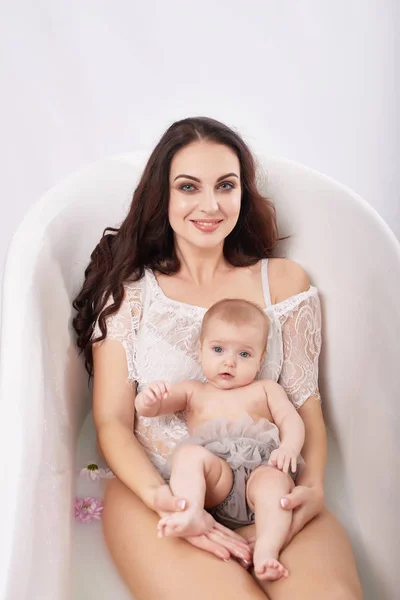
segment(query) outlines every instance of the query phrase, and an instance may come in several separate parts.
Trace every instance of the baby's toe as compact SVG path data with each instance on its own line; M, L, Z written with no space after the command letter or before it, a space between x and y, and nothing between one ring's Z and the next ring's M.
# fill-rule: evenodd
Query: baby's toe
M169 519L169 517L162 517L158 522L157 526L160 530L161 529L165 526Z
M263 563L256 566L255 566L254 570L257 576L258 575L262 575L265 573L267 566L266 568L266 564Z
M165 525L158 524L158 529L157 536L160 538L164 537L165 533Z
M179 536L183 530L184 528L184 524L179 521L172 518L170 519L169 519L165 527L165 535L168 536Z

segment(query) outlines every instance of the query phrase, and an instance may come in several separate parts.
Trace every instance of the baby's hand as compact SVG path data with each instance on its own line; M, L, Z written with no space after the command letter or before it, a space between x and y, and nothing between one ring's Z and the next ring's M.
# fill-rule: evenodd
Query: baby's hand
M289 445L286 445L283 443L276 449L272 451L268 463L268 465L276 467L284 473L287 474L290 468L293 473L295 473L297 468L297 464L298 452L293 448Z
M162 400L167 397L169 390L169 383L162 381L155 381L137 395L135 401L135 407L138 413L139 414L145 416L156 416L160 409Z

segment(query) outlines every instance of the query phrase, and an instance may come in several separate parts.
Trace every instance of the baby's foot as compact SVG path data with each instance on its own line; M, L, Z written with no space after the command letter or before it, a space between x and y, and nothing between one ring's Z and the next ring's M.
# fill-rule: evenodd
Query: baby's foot
M287 577L289 573L277 559L272 558L264 560L260 563L254 568L256 577L260 580L275 580L279 579L283 577Z
M266 545L262 540L257 540L256 542L253 560L254 566L254 570L256 577L260 580L276 580L289 575L288 570L278 561L278 552L272 549L270 545Z
M203 508L194 508L179 512L173 513L162 518L158 523L158 537L169 536L181 537L186 536L196 536L209 532L213 525L213 519Z

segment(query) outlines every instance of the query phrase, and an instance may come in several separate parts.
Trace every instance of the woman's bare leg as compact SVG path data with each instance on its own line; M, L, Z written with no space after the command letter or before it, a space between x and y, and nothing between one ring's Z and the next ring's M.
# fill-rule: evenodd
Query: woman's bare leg
M187 510L170 515L160 519L158 526L160 536L193 536L203 534L213 524L213 518L204 510L204 506L211 507L218 505L227 497L232 487L233 475L230 466L224 461L201 446L187 444L180 447L174 452L170 486L172 491L176 497L185 498L188 502Z
M158 516L144 505L140 500L116 478L107 482L102 521L104 534L109 550L118 570L135 600L219 600L223 599L236 600L268 600L268 598L248 572L235 561L225 562L201 550L195 548L183 539L167 537L161 539L157 537L157 527Z
M362 593L354 558L347 534L333 515L325 509L300 532L281 553L281 560L288 569L290 573L289 577L275 581L263 581L259 583L267 593L270 600L287 600L293 598L297 600L362 600ZM254 536L255 530L254 526L235 530L244 537L248 538Z
M292 511L284 511L280 506L280 498L291 491L294 486L293 480L288 475L273 467L262 466L253 471L247 485L247 497L249 505L255 513L256 539L253 562L254 562L254 572L259 580L274 580L289 576L288 571L278 559L281 550L288 535L292 518Z

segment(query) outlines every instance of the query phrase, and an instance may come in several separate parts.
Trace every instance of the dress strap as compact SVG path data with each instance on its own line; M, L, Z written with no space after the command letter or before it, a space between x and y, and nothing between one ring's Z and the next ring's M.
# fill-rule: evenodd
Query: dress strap
M262 279L262 283L263 289L264 299L266 306L267 307L271 306L271 298L269 285L268 274L268 258L264 258L266 259L262 259L261 269Z

